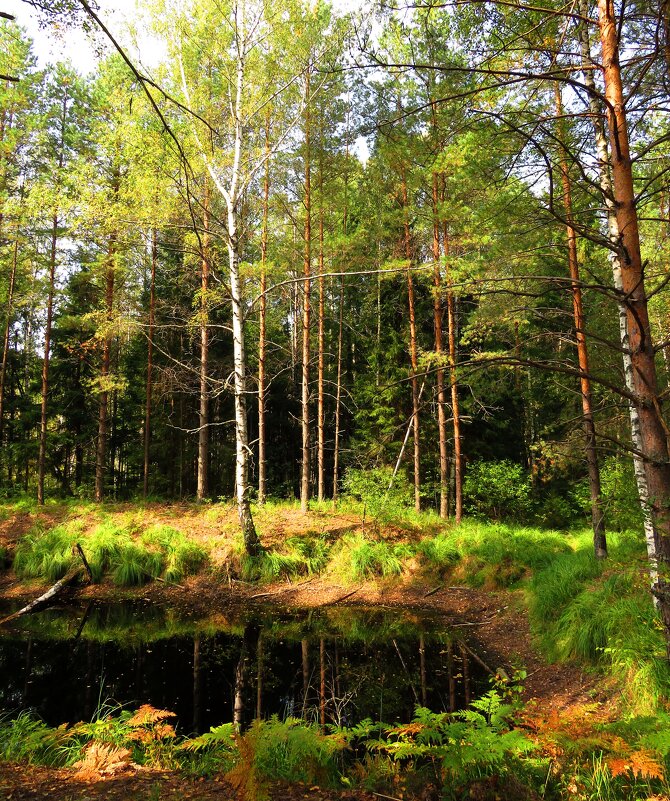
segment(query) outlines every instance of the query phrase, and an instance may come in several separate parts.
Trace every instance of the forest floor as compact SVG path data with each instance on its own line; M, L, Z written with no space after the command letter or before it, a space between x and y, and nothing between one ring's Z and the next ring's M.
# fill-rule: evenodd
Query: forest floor
M257 604L260 608L301 609L334 605L425 610L443 615L446 626L467 629L477 641L479 658L492 670L522 666L527 672L524 697L529 715L571 715L571 710L595 703L604 717L616 717L617 706L601 677L570 662L549 665L540 652L532 636L523 590L460 585L458 572L438 579L410 566L398 577L353 582L338 579L337 575L302 576L265 583L249 583L232 576L228 568L233 554L236 525L234 510L229 506L199 507L187 504L149 504L139 508L134 504L119 504L106 507L102 515L115 517L130 525L171 525L183 532L189 539L206 547L210 556L210 567L175 584L152 582L139 587L116 587L109 579L67 590L71 597L106 600L140 598L179 609L188 614L214 619ZM236 792L220 780L191 780L178 773L144 769L90 783L76 780L73 769L56 769L0 763L0 798L15 801L89 799L216 799L236 798ZM256 516L259 533L266 548L280 547L287 537L312 534L334 541L348 533L381 534L356 513L315 511L306 515L287 505L259 510ZM0 545L9 559L23 536L37 528L44 530L77 516L83 521L83 532L101 522L101 510L88 504L78 507L55 505L44 509L8 510L0 522ZM270 798L295 801L299 799L369 801L380 796L360 791L333 791L296 785L270 788ZM0 573L0 599L29 600L39 595L49 583L42 580L19 580L11 569ZM385 526L382 533L385 542L398 543L415 540L427 534L425 528Z

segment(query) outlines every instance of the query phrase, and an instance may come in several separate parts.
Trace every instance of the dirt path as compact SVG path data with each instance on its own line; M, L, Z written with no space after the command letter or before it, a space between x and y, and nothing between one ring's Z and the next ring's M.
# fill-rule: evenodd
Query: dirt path
M169 771L149 770L140 770L94 781L82 781L74 778L74 771L70 769L50 769L41 767L0 763L0 800L5 801L84 801L231 801L238 798L242 801L242 795L222 779L196 780ZM301 801L306 798L312 801L379 801L380 796L362 791L333 791L296 784L291 786L276 785L269 788L269 801Z

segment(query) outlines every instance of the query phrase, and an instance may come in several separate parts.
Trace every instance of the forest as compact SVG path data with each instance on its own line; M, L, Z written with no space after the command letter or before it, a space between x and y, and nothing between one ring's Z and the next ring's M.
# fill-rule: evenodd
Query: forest
M666 799L670 797L670 433L665 409L670 382L670 4L665 0L425 0L330 6L326 0L145 0L121 31L92 0L25 0L47 36L65 38L83 28L99 43L96 69L85 75L67 61L45 64L20 21L0 12L0 787L17 798L139 798L492 799ZM64 681L59 699L47 682Z

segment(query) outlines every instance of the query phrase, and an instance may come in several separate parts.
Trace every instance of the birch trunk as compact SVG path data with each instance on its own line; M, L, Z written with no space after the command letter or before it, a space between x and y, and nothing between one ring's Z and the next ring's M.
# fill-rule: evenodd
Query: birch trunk
M621 298L618 303L618 319L625 386L630 393L634 393L633 369L627 325L627 309L623 299L621 260L619 256L619 233L610 174L610 163L609 150L595 83L588 30L585 24L580 24L578 28L584 81L589 94L589 107L593 124L599 174L599 181L606 208L608 238L611 245L609 255L615 289ZM628 401L635 478L642 512L651 583L655 584L658 577L655 537L644 464L642 457L642 440L639 415L636 405ZM582 17L588 18L588 0L580 0L579 11Z
M234 115L234 155L229 189L226 195L228 228L227 243L229 259L229 277L231 297L233 340L235 423L236 431L236 487L238 516L246 550L251 555L256 555L262 550L253 520L249 495L248 468L249 445L248 436L246 399L247 393L247 371L244 326L244 312L239 269L238 206L240 201L241 157L243 139L242 106L245 73L244 48L238 45L238 52ZM238 5L238 23L244 32L244 3Z
M151 418L153 367L153 353L155 318L155 285L157 261L157 236L156 227L152 231L151 262L151 277L149 307L148 342L146 391L145 404L144 437L143 495L145 499L148 494L150 462Z

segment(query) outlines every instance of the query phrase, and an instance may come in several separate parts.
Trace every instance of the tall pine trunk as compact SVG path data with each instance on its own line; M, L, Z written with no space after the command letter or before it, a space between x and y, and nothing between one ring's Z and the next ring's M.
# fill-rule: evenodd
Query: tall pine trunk
M98 432L96 450L95 488L94 495L96 502L101 502L105 494L105 487L107 452L108 422L109 381L111 354L111 326L113 318L114 289L115 285L115 262L118 236L114 233L109 236L106 264L105 287L105 322L106 328L103 340L103 348L100 372L100 390L98 420Z
M402 196L405 258L408 264L406 273L407 277L409 324L411 376L413 433L414 455L414 497L415 509L418 513L421 509L421 484L420 469L421 465L420 442L420 417L418 371L418 353L416 321L414 284L412 274L412 247L409 220L408 195L405 169L403 165L401 169L401 188Z
M258 505L265 503L267 489L266 484L266 418L265 414L266 394L266 346L267 302L266 296L267 288L267 256L270 181L270 112L268 108L265 120L265 165L263 189L263 200L261 246L260 301L259 306L259 345L258 368Z
M597 439L592 404L592 395L589 374L589 362L579 269L576 233L573 222L571 186L568 164L563 150L560 157L560 168L568 250L568 258L573 306L573 313L578 362L581 375L580 382L582 409L582 421L585 437L585 452L587 464L590 493L594 550L596 558L604 558L608 555L602 504L600 473L596 447ZM563 111L560 85L556 82L555 87L556 112L560 129Z
M612 0L598 0L598 18L602 49L602 59L610 140L614 196L619 237L623 298L627 307L627 326L633 371L633 380L639 417L643 456L652 517L655 529L656 551L661 572L655 591L660 600L667 641L670 645L670 584L667 575L670 558L670 464L668 460L668 443L661 413L644 277L627 123L619 58L617 22Z
M436 376L440 475L440 517L446 519L448 515L449 503L448 455L447 443L446 406L443 360L444 356L443 341L443 323L440 263L440 227L438 205L438 181L437 174L433 174L432 187L433 213L434 302L434 325L435 349L437 360Z
M37 500L40 505L44 505L44 485L46 466L46 457L48 406L49 376L50 357L56 263L57 257L58 227L58 211L53 214L49 263L49 286L47 300L47 316L45 328L44 350L42 366L41 383L41 406L38 466L38 483Z
M305 219L304 224L303 306L302 315L302 392L301 396L302 418L302 455L300 500L302 511L307 513L310 489L310 441L309 408L310 352L310 329L311 303L310 299L311 281L311 178L310 125L311 121L310 102L310 72L309 67L306 73L305 108L304 177L305 181L304 194Z
M318 296L318 367L317 432L318 499L321 503L325 497L325 408L324 389L325 367L325 300L324 229L322 144L321 142L319 165L319 250L318 259L319 263Z
M456 314L455 298L452 286L450 266L450 239L447 222L443 227L443 247L445 259L445 278L447 286L448 357L454 443L453 448L454 496L454 517L457 524L461 522L463 511L463 467L461 426L457 372Z
M3 339L2 362L0 366L0 449L2 449L2 440L4 424L4 404L10 337L13 309L15 284L18 258L18 224L15 236L10 273L6 312L6 318Z
M609 150L594 78L588 29L585 22L581 22L578 27L584 83L588 90L589 104L594 130L595 145L598 161L599 181L607 212L607 235L611 245L610 261L615 289L619 295L618 306L619 329L625 385L629 393L634 394L633 368L627 326L627 307L623 299L621 262L618 251L619 245L619 233L611 179ZM636 405L628 400L628 404L633 450L633 465L642 512L652 586L658 580L655 535L650 507L646 475L642 456L642 442L639 415ZM584 21L589 17L588 0L580 0L579 11Z

